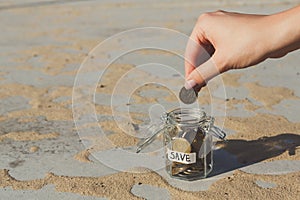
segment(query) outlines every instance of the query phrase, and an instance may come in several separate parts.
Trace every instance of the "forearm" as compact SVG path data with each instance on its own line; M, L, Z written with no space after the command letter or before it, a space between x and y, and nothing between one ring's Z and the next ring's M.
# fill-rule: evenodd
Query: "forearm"
M271 25L270 32L270 37L268 40L270 43L270 57L279 57L284 55L292 51L300 48L300 6L295 7L289 10L272 15L268 18L270 27Z

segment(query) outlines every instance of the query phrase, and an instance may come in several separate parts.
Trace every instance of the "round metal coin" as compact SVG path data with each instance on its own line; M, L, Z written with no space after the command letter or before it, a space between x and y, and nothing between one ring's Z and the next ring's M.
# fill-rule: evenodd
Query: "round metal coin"
M198 95L196 91L192 88L188 90L184 87L182 87L179 93L179 97L182 102L186 104L191 104L195 102L197 98L197 94Z
M174 138L172 146L173 151L176 151L185 153L189 153L191 152L191 148L190 144L186 139L182 138Z

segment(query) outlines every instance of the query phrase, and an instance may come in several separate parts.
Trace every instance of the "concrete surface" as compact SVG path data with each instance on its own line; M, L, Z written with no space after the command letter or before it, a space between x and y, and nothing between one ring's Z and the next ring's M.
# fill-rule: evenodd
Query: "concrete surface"
M156 187L149 185L142 185L144 184L139 185L137 184L136 186L135 184L131 190L131 191L134 195L147 199L152 200L150 199L157 200L166 200L170 199L170 196L168 191L164 189Z
M142 158L133 154L135 146L124 146L125 150L132 153L133 157L118 152L116 148L97 152L88 158L94 162L81 162L73 157L94 142L88 139L84 141L79 138L72 118L64 119L53 119L45 114L30 114L31 109L36 109L35 101L40 101L40 106L50 103L72 112L71 94L62 92L57 96L51 96L52 92L58 91L62 86L72 90L77 70L85 57L92 48L108 37L128 29L149 26L165 27L176 30L188 35L191 31L196 20L200 13L221 9L232 11L259 13L272 13L297 5L300 1L232 1L152 1L151 4L136 0L122 1L118 0L106 1L68 1L26 0L22 1L8 0L0 2L0 84L5 87L0 87L0 136L13 132L33 131L40 134L59 133L58 137L52 139L32 140L20 140L8 139L0 140L0 169L7 169L12 177L20 181L25 180L42 179L49 171L57 175L91 177L100 177L118 173L118 169L110 166L120 165L119 170L125 171L138 166L143 158L142 166L151 169L155 169L171 186L189 191L207 191L212 184L221 179L232 175L234 171L239 169L250 174L279 175L287 173L300 172L300 160L280 160L265 162L260 162L246 166L240 163L236 156L220 149L215 152L215 167L209 178L192 182L187 182L171 179L161 167L164 163L163 152ZM266 87L285 87L293 91L295 97L300 98L299 76L300 70L299 65L300 61L299 50L279 60L267 60L254 69L247 69L239 79L238 83L256 82ZM118 65L124 63L138 66L149 62L171 65L179 72L173 74L163 73L159 68L141 69L140 73L145 75L139 79L153 78L173 80L169 87L176 91L181 87L183 71L183 59L157 54L130 54L115 61ZM114 94L114 110L121 112L130 111L139 115L135 118L149 122L148 114L153 102L147 102L147 98L156 97L156 104L161 104L167 110L178 106L178 102L164 100L171 92L160 88L139 91L140 97L144 98L145 103L133 99L128 109L124 104L123 98L128 94ZM270 109L263 107L253 111L246 110L242 103L235 104L233 109L227 110L227 116L245 118L253 116L258 113L268 113L284 117L292 123L299 123L300 101L296 99L284 99ZM48 185L39 190L13 190L9 187L0 188L0 199L107 199L95 197L82 196L78 194L56 192L53 185ZM131 190L134 195L148 199L171 199L167 190L149 185L134 185ZM249 89L239 86L225 86L227 98L242 100L249 96ZM95 104L101 106L111 106L111 94L98 92L95 96ZM16 94L12 91L7 95L8 88L15 84L17 88L23 85L35 88L28 93ZM103 112L97 114L99 122L112 121L112 115ZM276 188L276 184L257 180L256 184L263 188ZM98 78L94 71L82 73L87 81ZM220 87L211 93L214 98L224 98ZM137 79L134 74L129 74L126 78L130 81ZM261 106L262 102L249 97L254 104ZM33 153L28 150L34 145L40 149ZM107 161L105 165L97 160L97 155ZM94 132L94 127L86 127L85 132ZM210 110L210 105L199 105L206 110ZM32 91L44 90L43 96ZM107 135L116 134L114 130L107 131ZM83 115L89 123L91 115ZM116 48L112 55L119 53ZM17 111L27 111L19 115ZM117 159L110 160L111 155ZM65 57L70 60L61 61ZM236 130L229 130L232 134Z
M263 188L267 188L267 189L276 187L276 184L273 183L260 180L258 180L254 182L258 185L258 186Z
M0 191L0 195L2 199L19 199L30 200L51 199L57 199L66 200L70 199L75 200L106 200L106 198L100 198L94 197L82 196L77 194L60 192L55 191L55 186L53 185L48 185L39 190L14 190L10 188L1 188Z

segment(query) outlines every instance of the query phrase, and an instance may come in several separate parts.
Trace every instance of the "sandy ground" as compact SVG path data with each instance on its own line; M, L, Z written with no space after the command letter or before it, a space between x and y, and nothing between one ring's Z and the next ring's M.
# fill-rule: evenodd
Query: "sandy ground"
M126 46L126 39L115 41L109 47L111 51L107 52L100 48L98 55L90 52L94 47L110 36L129 29L143 27L162 27L176 30L189 35L198 16L204 12L221 9L233 11L269 14L288 8L300 3L299 1L210 1L154 1L148 4L137 1L31 1L0 1L0 24L1 28L0 43L0 152L0 198L19 199L32 199L32 195L37 199L225 199L298 199L300 194L300 120L299 57L299 51L294 52L279 60L268 60L250 69L227 73L220 77L224 84L212 81L211 85L200 92L198 102L202 109L210 113L213 101L218 112L219 107L226 106L226 114L216 114L216 123L228 133L227 142L218 141L219 148L215 155L216 163L212 176L206 179L188 183L169 179L162 170L154 170L154 162L163 162L158 153L153 153L150 161L142 166L134 166L140 158L123 157L112 152L115 148L134 149L139 141L135 134L136 125L149 122L149 110L153 104L161 104L168 110L178 106L177 92L183 82L179 74L183 74L183 60L169 53L158 50L140 50L121 56L105 69L100 67L105 60L117 55L122 45ZM72 113L72 94L74 102L88 94L87 90L80 90L80 95L74 98L74 85L75 77L82 62L87 58L92 62L90 69L80 71L84 80L94 80L103 71L102 77L91 90L95 93L94 113L88 113L90 104L79 104L86 113ZM176 73L165 73L152 64L153 71L143 68L135 69L138 65L157 62L174 67ZM98 158L104 156L100 152L110 153L118 161L103 163ZM125 116L127 107L132 121L124 120L115 120L115 116ZM112 167L112 164L126 165L127 169L122 171ZM133 88L138 82L138 86L129 95L127 88ZM182 52L185 46L175 47L177 52ZM105 134L97 135L100 125ZM96 114L98 121L91 119L92 114ZM116 95L113 105L111 103L112 94ZM221 95L223 86L227 96ZM137 34L133 39L145 37ZM158 83L168 83L169 88ZM77 128L74 123L77 119Z

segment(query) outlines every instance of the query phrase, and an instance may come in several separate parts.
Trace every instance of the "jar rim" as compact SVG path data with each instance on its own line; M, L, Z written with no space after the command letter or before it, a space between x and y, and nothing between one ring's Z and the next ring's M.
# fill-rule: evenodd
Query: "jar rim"
M198 125L205 120L206 122L209 118L211 122L211 118L207 116L205 112L198 108L177 108L167 113L167 118L166 120L172 124L183 125Z

